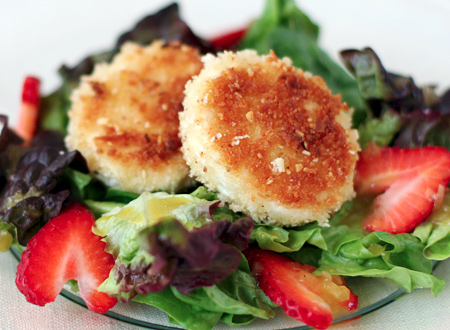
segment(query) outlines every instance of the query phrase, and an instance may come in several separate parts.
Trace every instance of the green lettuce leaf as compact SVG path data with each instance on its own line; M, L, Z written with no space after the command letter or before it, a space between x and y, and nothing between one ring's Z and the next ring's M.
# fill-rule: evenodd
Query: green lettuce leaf
M122 208L116 208L102 216L96 223L95 233L105 238L107 252L111 253L116 258L116 264L109 277L99 289L116 296L121 300L128 300L135 292L159 290L170 283L178 287L186 293L195 288L197 279L203 280L218 278L239 265L241 256L231 245L241 249L245 248L248 240L244 234L251 231L252 221L242 219L232 223L228 220L217 222L212 221L212 214L219 201L208 201L196 198L190 195L172 195L161 193L145 193ZM202 279L198 275L199 273L209 273ZM219 261L221 262L209 270L204 267L210 267ZM178 269L183 272L183 276L177 276ZM160 275L153 279L151 273ZM181 264L179 258L184 260ZM199 230L192 231L195 227Z
M63 79L62 86L54 92L46 96L42 97L39 109L39 113L40 115L38 125L39 130L49 130L58 132L63 135L67 135L66 129L69 119L67 113L71 106L70 95L75 85L71 84Z
M365 148L369 142L374 142L378 145L383 146L389 145L393 140L396 134L400 129L402 125L402 121L399 115L392 111L387 111L378 118L373 118L369 119L358 127L359 138L358 141L362 150Z
M447 228L435 229L426 231L428 224L419 226L413 234L399 234L395 235L382 232L365 233L360 224L367 209L367 201L356 200L344 204L340 211L330 220L330 227L322 227L314 223L294 228L283 228L271 226L256 226L250 238L262 248L280 252L288 252L293 259L300 261L308 260L309 264L320 266L316 272L326 271L331 274L346 276L378 277L387 279L409 292L416 288L430 288L433 294L437 295L445 283L431 275L433 264L432 259L440 255L443 259L449 251L448 243L450 239Z
M158 308L165 312L169 315L169 321L174 324L188 330L209 330L213 328L216 323L220 321L222 314L221 312L208 311L196 305L192 305L178 299L173 293L170 287L162 291L145 294L139 294L133 298L133 301L153 306Z
M96 218L99 218L103 215L111 211L116 208L122 208L128 203L138 198L140 195L136 193L123 191L115 189L107 189L103 186L103 190L105 190L99 199L85 199L85 202ZM91 192L85 192L85 198L91 198L94 194ZM90 187L92 191L95 188Z
M171 195L164 193L144 193L124 206L115 208L98 219L94 231L105 239L106 250L116 258L116 264L109 276L99 287L99 291L105 292L116 297L121 301L133 300L155 306L167 312L171 322L187 329L210 329L220 320L230 325L245 325L257 317L267 319L273 316L272 305L262 291L258 288L245 259L239 251L246 248L253 225L250 218L239 218L224 206L217 208L218 204L214 194L204 188L200 188L192 194ZM211 201L192 196L209 196ZM120 191L113 194L120 196Z
M161 217L173 217L181 222L188 228L198 227L205 223L210 213L209 207L217 202L210 202L198 199L189 195L177 195L177 200L175 200L167 193L160 192L158 193L142 193L139 198L133 200L124 207L117 207L105 214L96 221L95 233L100 236L104 237L107 244L106 250L110 253L117 259L130 261L135 258L137 253L142 251L138 237L138 233L161 220ZM169 198L171 201L172 205L164 205L164 201L160 207L157 202Z
M268 319L274 316L274 312L272 308L277 307L264 294L257 286L255 280L251 274L245 259L243 257L240 267L226 278L225 280L213 286L197 288L188 295L185 295L173 287L168 288L161 292L149 293L147 295L139 294L131 300L144 303L157 307L165 311L169 316L169 320L173 323L189 330L204 329L211 329L219 320L230 326L240 326L248 324L256 318Z
M444 260L450 258L450 194L447 193L444 199L442 208L432 213L428 219L428 222L416 228L413 233L417 237L425 244L424 253L425 257L431 260Z
M232 315L245 315L252 316L252 319L247 319L250 321L257 317L265 319L268 319L274 316L274 312L270 306L274 306L263 293L262 291L257 289L256 281L251 274L245 259L243 258L242 267L231 274L224 280L213 286L203 287L198 288L186 295L172 287L172 291L177 298L187 303L198 306L204 309L212 311L221 312Z

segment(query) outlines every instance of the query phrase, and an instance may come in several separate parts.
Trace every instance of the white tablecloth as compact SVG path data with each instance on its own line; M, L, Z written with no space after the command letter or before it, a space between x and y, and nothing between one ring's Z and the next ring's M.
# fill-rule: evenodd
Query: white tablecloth
M0 330L47 330L51 329L66 330L135 330L143 328L127 324L104 315L94 313L74 303L59 295L54 303L41 307L27 303L24 297L15 286L15 271L18 262L11 253L0 253ZM446 261L439 264L435 272L436 276L446 281L449 285L445 287L438 297L433 297L429 290L417 290L410 294L406 295L384 307L365 316L330 327L334 330L354 330L358 329L371 330L399 330L406 329L410 330L443 329L450 329L450 262Z

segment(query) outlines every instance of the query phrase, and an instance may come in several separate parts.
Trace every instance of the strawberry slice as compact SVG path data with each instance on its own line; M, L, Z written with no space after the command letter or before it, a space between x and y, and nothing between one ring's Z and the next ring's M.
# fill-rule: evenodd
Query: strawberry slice
M247 30L247 28L241 28L243 29L236 30L223 35L218 36L210 40L210 42L213 47L226 50L231 49L237 46L238 44L243 38Z
M281 254L256 248L249 248L244 253L248 260L252 272L264 293L274 302L282 307L286 314L292 317L318 329L325 329L330 326L334 317L357 308L358 297L346 286L342 276L331 275L325 272L320 275L311 274L317 268L299 263Z
M31 141L37 129L40 97L39 91L40 85L40 81L37 77L28 76L23 83L21 105L18 123L16 130L17 134L27 143Z
M409 149L401 149L397 147L379 147L373 144L362 151L356 168L355 183L355 189L359 195L378 195L374 202L372 211L364 221L364 227L370 231L383 231L391 233L405 233L411 231L428 217L443 195L443 188L447 187L450 179L450 151L442 147L429 147Z
M73 279L78 281L81 296L90 310L100 313L104 313L114 306L117 301L105 293L98 292L97 288L108 276L111 269L114 265L114 258L105 251L105 243L101 241L101 237L94 234L91 229L95 224L93 216L87 208L80 204L72 203L60 215L52 219L30 240L17 268L16 285L29 302L42 306L49 302L53 302L68 280Z

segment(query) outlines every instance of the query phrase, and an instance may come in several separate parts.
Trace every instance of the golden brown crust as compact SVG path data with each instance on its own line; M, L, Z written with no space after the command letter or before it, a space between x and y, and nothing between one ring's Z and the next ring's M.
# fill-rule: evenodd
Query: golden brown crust
M172 154L180 152L181 141L178 137L178 112L182 110L183 91L186 83L193 75L198 74L202 67L198 52L191 47L188 51L180 52L180 43L170 43L161 49L159 53L145 59L146 62L139 71L123 70L115 77L111 77L105 82L89 81L95 95L83 99L86 125L93 129L97 128L100 132L95 138L95 144L99 153L104 154L125 166L130 162L140 163L143 168L148 166L157 168L170 159ZM163 74L155 80L154 75L157 70L164 70ZM184 63L194 63L193 67L187 67ZM108 122L102 123L102 118L110 118Z
M324 224L330 213L338 209L343 202L353 197L353 173L359 147L357 143L357 132L351 129L351 111L347 105L341 102L341 97L333 95L321 78L293 67L288 59L279 60L273 53L267 56L259 56L253 51L247 50L236 53L224 52L215 57L209 56L204 57L205 69L186 86L185 109L180 115L180 131L182 138L182 151L194 177L211 189L217 191L220 198L228 202L233 210L246 212L257 221L291 226L316 220Z
M156 42L147 48L132 44L126 44L122 51L109 67L101 67L83 82L81 88L75 95L71 115L69 146L80 150L83 154L87 154L88 162L93 172L98 172L102 175L105 167L109 175L114 172L124 173L118 167L126 171L147 172L146 177L159 174L150 171L159 171L168 166L185 166L180 149L181 142L178 136L179 119L178 112L182 110L183 93L186 82L194 75L198 74L203 66L197 49L176 42L168 43ZM149 190L165 188L150 186ZM115 169L109 168L109 162ZM118 176L114 181L121 180Z
M144 135L129 131L118 134L113 133L95 138L95 142L98 154L104 154L121 162L125 165L128 163L133 164L144 164L149 167L156 169L161 166L165 166L165 163L171 159L174 154L180 154L181 143L177 133L167 134L144 134Z
M324 82L318 77L307 79L293 68L283 66L282 68L268 72L256 67L250 74L246 69L234 68L228 69L219 77L212 82L207 102L215 112L211 132L227 132L214 143L221 149L222 159L232 171L250 171L255 181L253 185L259 189L261 195L278 199L283 203L312 206L323 201L317 201L317 195L330 187L343 184L346 176L352 171L355 157L348 152L352 149L347 143L346 130L335 120L340 111L349 111L348 106L341 103L340 97L332 95L329 90L323 88ZM268 164L278 158L282 158L284 162L284 172L274 171ZM244 137L248 135L251 143L237 143L237 137ZM335 203L334 197L330 195L325 203ZM307 110L309 105L313 111Z

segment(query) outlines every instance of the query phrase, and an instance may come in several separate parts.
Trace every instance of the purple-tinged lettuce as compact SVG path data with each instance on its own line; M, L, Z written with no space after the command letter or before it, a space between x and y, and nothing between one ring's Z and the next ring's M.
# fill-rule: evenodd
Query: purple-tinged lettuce
M423 90L416 85L411 77L405 77L386 71L377 55L371 48L366 48L362 50L345 50L340 53L347 68L353 75L357 81L359 90L361 94L371 105L372 110L377 117L381 110L392 109L399 113L409 113L417 109L424 109L426 106Z
M181 292L187 294L195 288L203 286L211 286L223 280L235 270L237 269L241 261L241 254L237 248L244 249L248 247L248 241L254 222L248 217L233 222L225 220L210 222L199 228L195 228L191 231L186 230L182 224L174 219L165 220L152 227L148 228L140 233L141 247L155 257L151 266L147 271L147 283L135 289L146 292L161 291L170 284ZM159 280L164 277L168 280L163 283ZM156 279L149 282L149 278Z
M12 224L16 227L18 242L22 245L26 245L28 241L48 220L58 215L62 207L63 203L69 195L69 191L57 189L58 180L63 174L65 170L76 158L77 152L64 153L56 149L43 147L41 148L36 147L23 154L17 163L15 170L10 176L0 195L0 214L2 217L1 221Z
M347 50L340 52L347 68L355 77L361 94L364 98L372 113L372 118L370 118L358 128L361 138L360 142L362 147L372 140L381 145L394 144L401 147L419 147L427 145L439 145L450 149L450 90L439 97L436 93L434 86L426 86L420 87L415 84L413 79L389 72L384 68L380 60L373 50L369 48L361 50Z
M148 15L139 21L132 30L121 35L117 42L114 52L118 52L121 46L126 42L131 41L146 45L157 39L161 39L165 41L179 41L198 48L203 55L217 50L207 41L196 36L185 22L180 17L178 3L173 3L171 4L152 15Z
M18 146L23 142L21 138L14 133L8 126L8 120L7 116L1 115L0 116L0 176L2 180L1 187L4 185L4 181L8 175L11 170L13 170L15 162L17 161L16 157L20 154Z
M114 209L97 220L95 232L105 238L106 250L116 258L116 264L107 280L98 289L126 302L137 294L160 291L171 285L186 294L197 287L214 285L233 272L241 263L241 254L239 250L246 248L253 225L251 218L214 220L214 212L221 212L218 201L208 201L188 195L171 195L164 193L143 193L140 197L121 208Z

